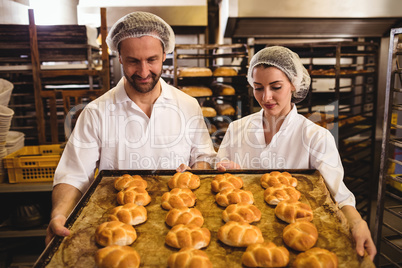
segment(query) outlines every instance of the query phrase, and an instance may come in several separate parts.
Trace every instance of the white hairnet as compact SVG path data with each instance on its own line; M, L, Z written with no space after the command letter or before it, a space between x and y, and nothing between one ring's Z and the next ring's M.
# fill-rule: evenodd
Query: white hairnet
M175 36L173 30L164 20L157 16L151 13L138 11L139 12L133 12L123 17L116 22L112 27L106 39L106 41L110 49L117 52L119 43L123 40L129 38L133 38L145 36L151 36L160 40L164 47L165 52L169 53L173 52L175 44Z
M311 79L306 69L303 65L298 55L289 49L281 46L272 46L263 49L257 52L251 59L247 77L249 84L254 88L254 80L252 76L253 70L257 65L264 64L268 65L273 66L284 72L287 76L296 89L293 93L292 98L292 103L297 103L303 100L307 96L309 89Z

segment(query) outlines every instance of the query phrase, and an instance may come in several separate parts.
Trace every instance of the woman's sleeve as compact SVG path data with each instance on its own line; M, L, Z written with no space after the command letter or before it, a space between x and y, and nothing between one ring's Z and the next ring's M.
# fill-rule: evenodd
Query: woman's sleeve
M333 135L328 130L320 128L319 131L312 131L305 135L311 135L312 137L310 145L310 162L311 166L319 171L323 177L328 189L340 208L346 205L350 205L355 207L355 198L353 194L346 186L343 181L344 177L344 171L337 147Z

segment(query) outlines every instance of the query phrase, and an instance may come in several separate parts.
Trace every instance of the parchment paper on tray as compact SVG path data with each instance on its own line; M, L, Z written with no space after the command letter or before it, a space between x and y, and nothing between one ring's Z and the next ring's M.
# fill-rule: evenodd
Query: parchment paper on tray
M319 234L318 240L315 246L327 249L335 253L339 261L339 267L375 267L368 256L361 258L356 254L355 247L346 220L331 198L318 171L305 174L292 173L298 180L297 188L302 194L300 201L310 204L313 210L314 216L313 222L317 227ZM59 247L49 257L45 267L95 267L94 254L101 247L94 241L94 233L97 226L106 221L108 211L118 205L116 198L117 192L112 185L116 175L111 176L103 176L93 192L80 210L71 228L72 234L68 237L64 238ZM141 175L148 183L148 191L152 198L151 203L146 206L148 213L148 220L144 223L135 227L138 235L137 239L131 246L137 250L141 257L141 267L167 267L167 260L170 255L179 250L165 245L165 237L170 228L165 222L166 211L161 206L161 195L169 190L166 183L172 175ZM197 172L201 178L201 186L193 192L197 195L196 207L202 212L205 220L203 227L209 228L211 235L211 241L208 247L203 249L207 254L215 267L243 267L241 263L241 257L246 248L238 248L227 246L217 240L217 230L223 225L222 214L224 208L219 206L215 201L215 195L211 190L211 182L216 174L204 174ZM261 221L255 224L261 229L265 241L271 241L280 246L285 246L282 237L282 231L287 224L274 216L274 206L270 206L264 201L263 194L264 190L260 184L260 178L263 174L239 173L245 183L243 189L251 191L254 195L255 204L262 212ZM291 265L299 252L289 248ZM135 175L134 171L129 175Z

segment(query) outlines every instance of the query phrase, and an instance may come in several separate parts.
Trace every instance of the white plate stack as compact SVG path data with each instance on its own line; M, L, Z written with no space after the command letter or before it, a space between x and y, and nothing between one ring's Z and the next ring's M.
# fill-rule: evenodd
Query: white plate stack
M8 155L24 147L25 134L23 132L13 131L9 131L6 138L6 143L7 155Z
M0 78L0 105L8 106L14 86L12 83L4 79Z
M7 137L11 123L12 118L14 114L14 111L6 106L2 105L0 105L0 175L1 181L5 176L5 172L3 168L3 158L8 155L6 145Z

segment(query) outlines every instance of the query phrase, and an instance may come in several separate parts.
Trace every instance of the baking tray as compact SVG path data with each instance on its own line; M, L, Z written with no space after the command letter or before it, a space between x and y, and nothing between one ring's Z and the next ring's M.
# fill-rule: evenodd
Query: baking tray
M94 237L95 229L99 225L107 220L107 212L118 205L116 199L117 192L112 185L115 178L124 174L141 175L148 183L148 191L152 198L151 203L146 206L148 213L148 219L145 223L135 226L138 238L131 246L137 250L141 257L141 267L167 267L167 260L170 255L179 250L168 246L164 243L166 235L170 228L165 222L166 211L161 206L161 195L169 190L166 182L177 172L173 170L146 171L122 170L102 170L67 219L66 225L71 231L71 235L65 238L55 237L49 244L36 262L33 267L95 267L94 256L96 251L101 247L96 244ZM302 193L301 201L310 204L313 210L314 216L313 222L318 229L319 237L315 246L325 248L337 254L339 262L339 267L375 267L367 255L360 257L356 254L355 247L345 218L330 196L320 173L315 170L286 170L294 176L298 179L297 189ZM211 235L211 241L208 247L203 249L207 254L215 267L243 267L241 263L241 257L245 249L227 246L217 239L217 231L224 223L222 219L223 208L216 204L215 195L211 190L211 182L215 175L222 173L215 170L194 170L190 172L201 176L201 186L193 192L197 195L196 207L202 212L205 220L203 227L209 228ZM243 189L251 191L254 195L255 205L262 211L262 218L260 222L254 224L262 230L265 241L271 241L280 246L285 246L282 237L282 231L287 224L274 216L274 207L267 204L263 198L264 190L261 186L259 181L262 174L271 172L273 170L231 170L227 173L236 174L243 178L244 184ZM299 252L289 249L291 265Z

